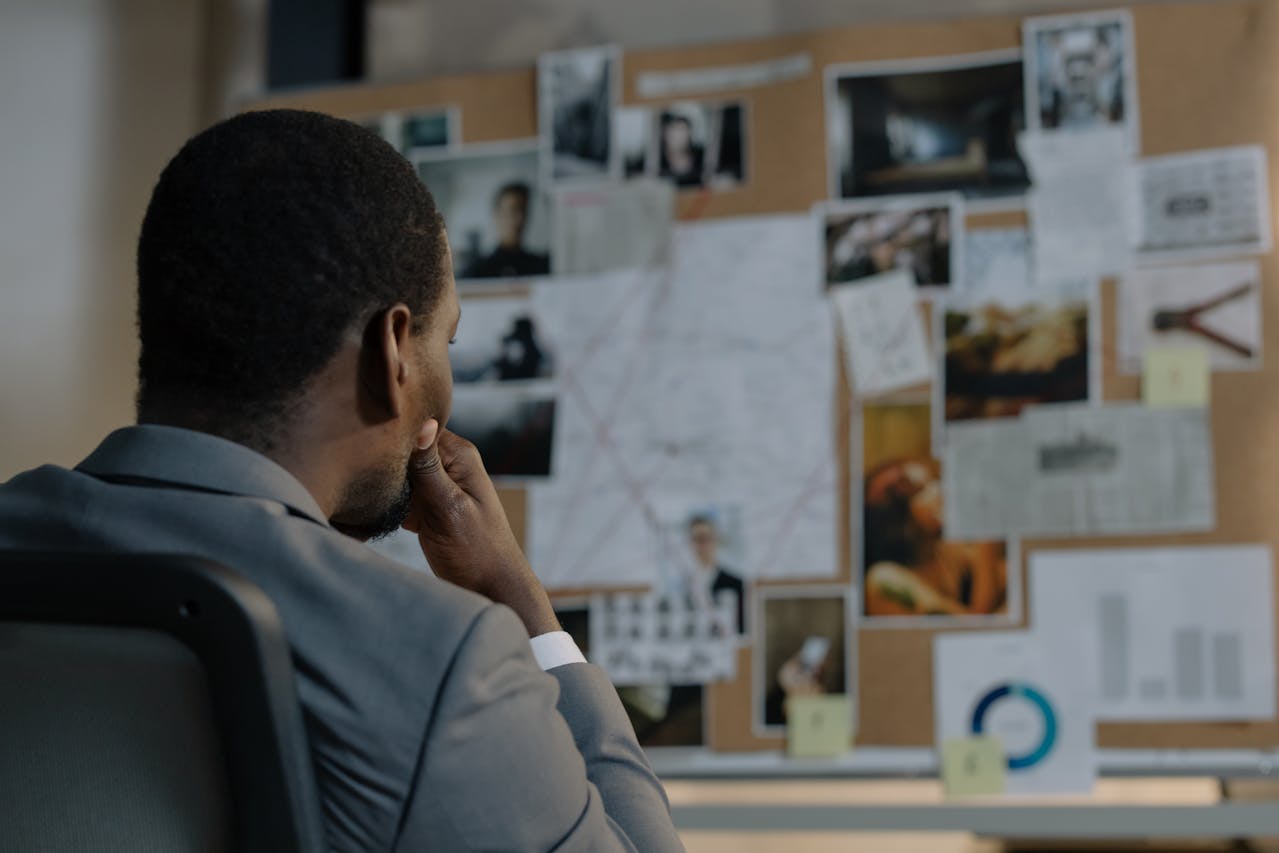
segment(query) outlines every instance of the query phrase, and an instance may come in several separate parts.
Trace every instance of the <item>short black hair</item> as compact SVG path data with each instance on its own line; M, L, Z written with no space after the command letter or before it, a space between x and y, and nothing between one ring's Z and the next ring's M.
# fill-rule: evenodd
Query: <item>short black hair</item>
M709 526L718 533L718 526L715 520L710 514L700 513L692 515L688 520L687 529L691 532L696 526Z
M493 200L493 206L497 207L503 197L507 195L517 195L521 197L527 209L531 195L531 188L528 183L521 181L512 181L502 185L495 194Z
M430 309L441 292L446 248L442 216L411 165L380 137L356 124L314 112L272 110L243 113L209 128L187 142L160 175L143 221L137 256L140 354L138 412L140 422L194 421L211 431L262 449L312 379L338 351L343 334L400 301L418 315Z

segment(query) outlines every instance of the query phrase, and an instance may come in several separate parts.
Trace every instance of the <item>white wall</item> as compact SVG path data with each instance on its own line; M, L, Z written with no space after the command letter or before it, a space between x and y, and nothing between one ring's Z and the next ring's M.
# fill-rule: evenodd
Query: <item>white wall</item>
M191 0L6 0L0 7L0 225L0 481L25 468L47 461L73 465L107 432L132 420L136 353L133 259L138 228L152 185L166 161L198 126L204 2Z

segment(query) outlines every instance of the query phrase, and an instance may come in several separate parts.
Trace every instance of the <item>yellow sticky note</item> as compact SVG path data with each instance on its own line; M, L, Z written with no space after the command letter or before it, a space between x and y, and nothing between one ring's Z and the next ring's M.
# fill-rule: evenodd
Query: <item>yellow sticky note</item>
M988 736L974 736L949 739L943 742L941 752L941 775L946 796L953 797L985 796L1002 794L1005 789L1007 759L999 739Z
M1159 347L1146 350L1143 359L1143 399L1146 405L1161 407L1203 407L1209 404L1211 371L1207 349L1200 347Z
M786 706L788 741L788 755L798 758L814 758L835 757L850 751L853 734L853 708L851 698L845 695L817 695L813 696L795 696L788 698Z

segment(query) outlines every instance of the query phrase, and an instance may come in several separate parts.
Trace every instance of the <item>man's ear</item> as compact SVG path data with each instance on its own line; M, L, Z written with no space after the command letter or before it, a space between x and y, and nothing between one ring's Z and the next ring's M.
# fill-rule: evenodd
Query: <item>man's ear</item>
M407 396L411 350L412 313L406 305L398 303L390 308L375 314L366 327L362 339L359 361L359 394L361 415L368 421L377 422L400 416L409 409Z

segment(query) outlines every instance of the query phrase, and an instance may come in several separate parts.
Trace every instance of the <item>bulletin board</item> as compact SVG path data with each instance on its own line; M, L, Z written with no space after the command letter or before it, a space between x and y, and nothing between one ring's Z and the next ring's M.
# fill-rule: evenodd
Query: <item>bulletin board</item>
M733 65L808 53L814 62L807 76L731 93L749 104L750 180L739 189L711 194L682 193L677 202L681 220L806 211L828 196L823 68L834 64L955 55L1019 47L1022 19L997 17L945 22L865 26L706 47L626 52L623 62L622 104L641 104L635 81L641 72ZM1279 140L1279 3L1256 1L1141 5L1132 8L1143 156L1241 144L1266 145L1273 165ZM1210 534L1154 538L1128 537L1023 541L1020 556L1022 576L1027 555L1040 548L1098 548L1161 544L1258 543L1279 548L1279 358L1270 355L1260 371L1213 374L1211 420L1216 469L1217 530ZM531 68L376 86L363 86L282 94L252 106L314 109L346 117L434 105L460 108L464 144L537 136L536 70ZM857 641L857 744L880 746L927 746L933 742L932 631L865 629ZM1101 724L1097 743L1104 748L1269 748L1279 742L1279 720L1245 723ZM708 747L721 751L776 749L782 738L758 738L751 729L751 647L739 650L738 678L708 687ZM1103 394L1106 401L1139 400L1139 377L1120 375L1116 360L1116 291L1114 282L1103 282ZM836 429L842 498L839 577L814 583L850 581L850 397L841 389ZM1262 289L1264 351L1279 352L1279 299ZM1025 212L969 215L968 230L1025 223ZM525 491L506 489L502 498L517 534L525 526ZM1261 258L1263 280L1279 280L1279 264L1272 253Z

